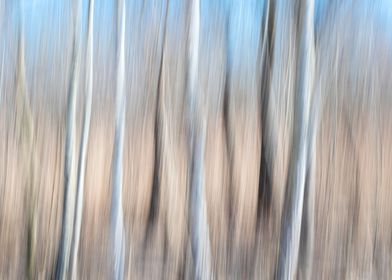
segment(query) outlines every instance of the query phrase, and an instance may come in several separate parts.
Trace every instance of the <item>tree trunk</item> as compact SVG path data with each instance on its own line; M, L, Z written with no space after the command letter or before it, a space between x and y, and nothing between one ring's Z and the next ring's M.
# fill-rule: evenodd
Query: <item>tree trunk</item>
M299 10L299 41L296 86L296 91L294 107L293 142L289 166L289 170L283 214L278 263L277 279L292 279L296 277L297 269L301 227L304 195L308 155L308 145L309 141L308 136L309 124L310 102L313 88L314 54L314 0L301 0Z
M87 148L89 136L92 103L93 81L93 29L94 7L94 0L89 0L88 25L86 57L87 62L86 65L87 75L85 84L86 98L85 112L84 117L83 124L82 137L80 145L78 168L76 198L76 210L74 220L74 227L72 247L72 258L71 273L72 279L77 279L77 262L82 218L83 200L85 177L86 164Z
M301 257L299 265L301 272L300 279L311 279L313 261L314 241L315 236L314 227L315 206L316 166L317 162L316 157L316 150L317 140L320 118L320 113L322 109L323 102L322 104L321 88L315 89L312 99L310 114L308 136L308 153L307 172L305 186L303 213L303 222L301 232L301 244L300 253Z
M118 0L117 5L117 71L116 94L115 134L113 155L112 178L111 220L110 221L111 234L110 239L111 239L112 261L112 279L122 279L124 271L124 255L125 245L123 220L122 197L123 171L123 157L124 135L125 109L124 77L125 67L125 24L126 6L124 0Z
M189 105L191 125L191 156L192 160L191 181L191 196L190 201L191 205L190 209L191 223L191 238L192 250L195 267L195 279L209 279L212 277L211 270L211 252L209 236L209 230L207 216L207 207L204 188L205 184L204 171L204 159L206 135L206 114L200 113L203 108L198 90L199 42L200 16L200 7L199 0L193 0L191 6L190 36L189 55L190 81L189 92Z
M56 279L65 279L68 273L71 251L71 246L74 222L75 200L76 185L75 154L75 115L78 86L80 55L81 13L82 9L81 5L82 1L76 0L74 2L74 9L73 20L74 28L72 54L71 73L67 104L66 136L65 145L65 158L64 181L63 209L62 218L60 244L56 268Z

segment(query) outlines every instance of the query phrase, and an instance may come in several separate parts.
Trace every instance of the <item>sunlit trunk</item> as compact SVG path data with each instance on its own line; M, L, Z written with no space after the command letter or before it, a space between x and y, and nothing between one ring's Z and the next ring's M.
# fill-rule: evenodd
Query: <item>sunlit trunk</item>
M303 218L301 233L301 241L299 269L301 270L302 274L298 276L304 279L311 279L314 249L315 229L315 212L316 178L317 156L316 143L317 145L317 138L320 122L320 116L323 106L321 92L320 88L315 89L314 85L314 92L312 98L309 118L308 143L307 170L304 195Z
M76 180L75 155L75 134L76 127L75 120L75 116L80 67L80 58L81 54L80 45L81 23L81 18L82 6L81 8L82 1L78 0L74 0L74 4L73 23L74 27L72 51L71 72L67 104L66 121L65 157L64 178L63 213L62 218L60 244L56 268L56 279L65 279L69 272L72 238L74 222L75 204Z
M74 220L74 227L72 247L72 258L71 273L72 279L77 279L77 264L80 236L82 216L84 187L85 179L86 162L87 148L89 136L92 103L93 81L93 28L94 6L94 0L89 0L88 25L86 56L86 71L87 71L85 83L86 99L85 111L83 123L82 137L80 145L77 180L76 201L75 205L76 209Z
M203 111L203 107L198 86L199 81L198 77L199 65L199 43L200 21L200 5L199 0L194 0L191 5L190 34L189 55L188 53L189 65L189 101L190 119L193 123L191 125L191 157L192 161L191 178L190 216L192 249L195 267L195 279L209 279L212 277L211 264L211 253L207 215L207 207L204 188L205 184L205 172L204 168L205 152L206 130L206 112Z
M297 270L302 218L304 195L308 156L309 133L309 120L310 108L313 86L314 64L314 0L304 0L300 2L299 13L299 46L297 50L298 57L297 64L296 90L294 106L293 140L289 168L289 172L286 187L286 194L283 212L277 275L277 279L295 279Z
M112 279L122 279L124 271L124 251L125 247L123 219L122 196L123 174L123 157L124 135L125 111L125 89L124 85L125 59L125 21L126 9L125 0L118 0L117 5L117 71L115 117L115 135L113 151L112 180L111 216L110 219L110 235L112 258L111 267L112 265Z

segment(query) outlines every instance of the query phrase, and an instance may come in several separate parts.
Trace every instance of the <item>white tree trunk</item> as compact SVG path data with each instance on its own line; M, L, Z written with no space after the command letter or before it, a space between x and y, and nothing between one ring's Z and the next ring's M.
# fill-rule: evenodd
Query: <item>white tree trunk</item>
M68 276L71 251L72 238L74 222L75 200L76 185L75 154L75 115L79 73L80 69L80 45L81 23L81 14L82 9L80 0L74 0L74 12L73 16L74 26L73 43L71 69L71 74L68 97L67 104L66 134L65 147L65 158L64 181L64 192L63 205L62 224L59 253L58 256L56 270L56 279L64 279Z
M296 84L296 92L294 104L294 111L293 144L291 154L286 194L283 213L278 264L277 279L291 279L296 278L301 228L304 194L308 155L308 145L309 141L308 137L310 105L313 86L314 64L314 0L303 0L300 2L299 31L299 41Z
M202 112L203 107L200 98L200 94L198 91L199 41L200 17L200 7L199 0L193 0L191 6L190 37L189 54L190 80L189 93L191 129L191 138L192 146L191 151L192 155L191 188L191 196L190 200L191 206L190 210L191 220L191 235L192 249L195 266L195 279L212 279L211 262L211 252L209 236L209 230L207 216L207 207L204 188L205 184L204 171L204 159L206 135L206 114Z
M307 181L305 187L304 204L303 208L306 212L302 214L305 219L302 227L305 232L305 239L303 241L303 253L301 257L300 266L302 273L301 278L306 279L311 279L313 261L314 241L315 234L314 229L315 204L316 180L317 154L316 152L317 138L322 107L322 101L321 90L319 87L313 94L309 118L308 143Z
M122 197L123 171L123 157L124 135L125 109L124 77L125 67L125 24L126 8L124 0L118 0L117 5L117 71L116 94L115 138L114 143L112 174L112 189L111 212L111 219L110 223L111 231L110 235L112 255L112 279L122 279L124 271L124 251L125 245L123 220Z
M89 136L92 103L93 81L93 29L94 7L94 0L89 0L88 25L86 56L86 64L87 76L85 81L86 101L84 119L83 124L82 137L80 145L78 168L76 198L76 210L74 220L74 227L72 247L72 258L71 273L72 279L77 279L77 261L80 237L83 204L83 200L85 177L86 164L87 148Z

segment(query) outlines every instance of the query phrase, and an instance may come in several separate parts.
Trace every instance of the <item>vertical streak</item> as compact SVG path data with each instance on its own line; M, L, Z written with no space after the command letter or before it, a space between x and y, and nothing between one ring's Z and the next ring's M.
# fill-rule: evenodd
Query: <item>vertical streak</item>
M74 163L75 153L75 111L78 87L80 55L81 55L80 48L81 20L81 0L74 0L74 9L73 20L74 28L72 52L71 73L67 104L65 152L64 186L63 208L61 230L60 245L56 268L56 279L65 279L68 273L70 260L72 237L74 221L75 199L76 183Z
M264 65L266 58L265 59L265 54L267 46L267 37L269 30L269 26L270 8L270 0L266 0L266 7L264 23L263 37L262 37L263 39L261 55L261 60L262 65Z
M87 75L85 83L86 97L86 103L82 134L82 139L80 145L80 150L78 166L77 188L76 193L76 205L75 203L76 210L74 220L74 227L72 247L72 256L71 275L72 279L77 279L77 261L80 237L82 214L85 177L86 164L87 148L89 135L92 101L93 79L93 29L94 7L94 0L89 0L88 26L86 56L87 62Z
M6 47L5 42L5 30L3 22L4 22L5 14L4 9L5 11L4 3L1 3L0 6L0 12L1 18L4 20L0 20L0 32L1 34L0 39L3 43L2 54L1 66L0 75L0 107L3 101L3 98L5 98L5 90L3 87L4 68L5 48Z
M124 140L125 106L124 80L125 64L125 26L126 6L124 0L117 0L117 70L116 93L116 100L115 131L114 148L113 152L112 181L111 218L110 225L111 229L112 271L112 279L122 279L124 271L124 245L125 247L124 233L122 199L123 169L123 152Z
M305 188L304 204L303 209L307 212L302 214L305 219L303 222L306 229L306 240L304 240L305 248L304 255L300 258L302 258L301 264L305 279L311 279L313 259L314 241L314 227L315 205L315 197L317 153L316 148L318 131L320 120L320 112L323 104L322 102L321 89L320 86L315 90L310 109L308 136L308 147L307 178L308 182L305 182Z
M162 37L162 45L160 55L159 54L160 59L159 68L156 91L155 111L154 134L154 160L153 181L150 206L148 220L149 222L146 235L146 240L155 221L158 209L158 204L160 193L160 170L161 160L160 156L161 152L161 146L160 116L160 112L159 105L161 101L162 79L163 58L165 50L165 45L167 24L168 10L169 4L169 0L167 0L165 9L164 18L162 30L160 33Z
M2 56L2 60L0 76L0 105L2 104L3 100L5 97L5 90L3 85L4 83L4 68L5 50L5 39L3 39L3 45Z
M34 278L36 258L36 234L37 230L36 207L36 195L34 182L36 154L34 152L34 135L33 118L27 91L26 76L25 53L25 38L24 21L25 19L23 1L19 1L19 13L20 18L18 34L18 57L16 105L17 109L16 112L21 116L20 123L20 138L21 150L23 151L24 163L22 173L28 175L23 178L25 188L25 200L27 215L27 254L26 273L27 279L32 279Z
M268 50L269 44L268 39L270 15L270 2L271 1L267 0L264 15L264 27L262 36L262 48L260 56L261 72L261 122L262 126L261 130L262 134L261 137L262 141L261 152L260 169L259 176L258 205L257 212L258 214L257 221L258 226L260 222L260 216L263 209L268 209L270 204L271 194L271 190L268 166L266 142L266 135L268 130L266 129L267 123L267 112L269 81L269 63Z
M190 35L189 55L190 65L190 88L192 96L190 101L195 101L197 92L196 86L198 73L199 49L199 40L200 18L200 5L199 0L193 0L191 6L191 12L190 31L189 29ZM194 107L196 105L190 104Z
M314 0L303 0L300 2L299 17L299 41L296 86L296 91L294 112L293 145L291 155L289 170L289 175L284 205L278 264L277 279L294 279L297 271L303 205L309 141L308 137L310 105L311 94L312 95L314 63L314 31L313 27L314 19Z
M199 41L200 19L200 5L199 0L193 0L191 6L190 37L189 53L190 83L189 87L190 95L190 107L192 132L191 133L192 150L191 151L192 155L191 196L191 225L192 231L191 235L192 249L195 266L195 279L209 279L212 277L210 265L211 265L211 257L209 235L209 230L207 218L207 208L204 187L205 183L204 176L204 161L206 130L206 116L201 112L203 106L198 98L200 95L197 84L198 80L199 63Z
M195 266L195 279L208 279L212 278L211 263L210 241L209 238L209 230L207 218L207 207L205 198L204 183L204 166L205 138L205 124L201 129L200 134L197 138L193 152L194 153L193 158L192 187L192 202L191 210L193 230L192 233L192 243Z

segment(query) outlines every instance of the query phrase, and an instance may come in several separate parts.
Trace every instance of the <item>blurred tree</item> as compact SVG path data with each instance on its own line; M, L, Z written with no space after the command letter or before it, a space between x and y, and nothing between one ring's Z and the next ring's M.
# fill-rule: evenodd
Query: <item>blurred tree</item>
M207 217L207 207L204 188L205 184L204 156L205 152L206 130L206 114L202 112L203 106L198 89L199 53L200 10L200 5L199 0L192 0L191 5L190 35L189 52L188 56L189 62L189 74L190 78L189 93L191 129L191 157L192 161L191 182L190 215L192 249L195 267L195 279L209 279L212 277L211 264L211 253L208 222Z
M77 264L80 236L82 216L84 187L85 179L86 162L87 148L89 136L92 103L93 81L93 29L94 7L94 0L89 0L88 23L86 53L86 66L87 76L85 80L85 85L86 99L83 123L82 138L80 144L78 167L77 182L75 209L74 226L73 230L72 251L71 250L72 258L71 273L72 279L77 279Z
M310 105L312 96L313 84L315 51L314 48L314 0L301 0L299 4L299 18L298 41L299 45L297 49L296 90L294 109L293 138L286 189L282 221L277 276L278 279L292 279L296 278L299 250L303 208L304 194L308 164L309 123Z
M124 271L124 259L125 241L123 219L122 196L123 174L123 156L124 136L125 114L125 89L124 85L125 65L125 26L126 6L124 0L117 0L117 44L116 48L117 62L117 68L115 122L115 135L113 151L112 180L111 214L110 221L110 232L112 267L112 279L122 279Z
M69 272L72 239L74 223L75 203L76 194L75 141L75 135L76 125L75 120L76 102L78 91L78 86L80 70L80 62L81 50L80 46L81 24L82 1L78 0L74 0L73 4L73 15L72 19L73 23L73 33L72 56L70 82L68 92L66 123L65 157L63 208L61 228L60 246L56 266L56 279L65 279Z
M35 278L36 257L37 221L37 201L35 186L35 167L36 157L34 143L34 130L33 117L27 92L25 58L25 48L24 11L23 0L19 1L19 13L18 48L17 86L16 99L16 118L20 124L20 129L19 133L21 149L20 148L24 169L22 174L27 174L23 179L23 183L25 186L25 198L27 217L27 266L26 273L27 279L31 279Z

